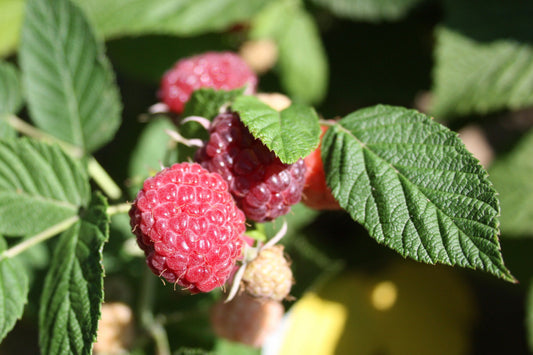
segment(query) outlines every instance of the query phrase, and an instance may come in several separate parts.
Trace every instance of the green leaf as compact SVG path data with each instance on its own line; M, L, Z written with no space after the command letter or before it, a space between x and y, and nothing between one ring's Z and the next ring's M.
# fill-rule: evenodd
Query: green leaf
M6 119L8 114L16 113L20 109L22 102L19 74L15 66L7 62L0 61L0 140L5 139L11 139L17 136L16 131L8 124Z
M9 55L15 48L18 41L23 14L24 4L24 0L1 0L0 5L0 57Z
M167 119L161 118L149 122L142 132L132 153L128 169L129 175L129 190L132 197L136 196L145 179L153 175L161 169L161 164L165 164L169 160L173 160L168 158L171 154L172 142L165 129L175 130L175 125Z
M262 102L257 98L253 96L239 96L232 105L232 109L239 113L241 120L250 131L254 137L258 138L271 150L278 156L283 163L291 164L311 153L318 146L320 139L320 127L318 123L318 117L313 108L299 104L293 104L285 110L279 112Z
M96 337L97 326L100 315L100 306L103 300L103 285L102 250L104 243L108 238L108 229L107 202L101 194L95 194L89 207L81 212L81 220L61 234L55 249L50 268L45 279L41 301L39 318L40 340L40 346L42 354L90 354L92 350L92 345Z
M504 265L497 236L499 232L499 206L495 190L487 178L487 174L455 134L425 115L404 108L380 105L357 111L347 116L329 129L323 138L322 153L328 184L342 207L349 212L353 219L363 225L372 237L403 255L419 261L433 264L440 263L483 270L509 281L515 280Z
M450 0L443 3L447 15L443 26L437 29L436 38L433 92L434 93L431 113L438 118L472 114L482 114L504 109L514 109L528 106L533 103L533 69L530 64L533 60L533 31L530 25L533 6L532 1L517 1L503 2L496 0L482 0L460 1Z
M88 202L90 191L87 174L80 165L58 147L23 139L19 139L11 141L0 142L0 233L7 235L23 235L34 234L77 214L79 208Z
M503 237L521 237L526 236L530 238L533 234L533 199L523 197L533 195L533 182L531 178L533 175L533 162L531 158L531 153L533 150L533 130L526 134L518 143L511 152L506 155L501 157L492 164L489 170L491 180L499 193L502 213L500 218Z
M186 104L182 115L183 117L192 116L200 116L211 120L218 115L221 107L225 104L229 103L239 96L243 94L244 88L237 89L228 91L224 90L216 90L212 88L200 88L202 89L195 90Z
M424 0L313 0L313 2L328 9L337 16L357 20L376 22L384 20L397 20L406 16L413 7Z
M16 258L6 259L0 259L0 343L7 334L14 326L17 320L21 318L23 313L24 307L26 303L29 290L28 278L20 262ZM6 250L6 242L0 235L0 253Z
M15 66L7 62L0 61L0 114L11 113L16 113L20 109L22 104L21 89L19 77L19 73Z
M322 44L318 28L312 16L292 1L278 1L273 3L262 12L253 23L251 38L273 38L278 45L279 56L278 61L281 83L290 96L296 100L306 103L318 103L325 97L328 81L328 63L325 50Z
M25 20L23 25L19 55L31 118L36 126L61 140L81 148L86 152L92 152L112 139L120 123L121 107L119 95L110 66L104 54L103 48L95 39L91 28L84 17L82 11L67 0L28 0Z
M77 0L93 21L99 33L103 34L107 38L128 35L155 34L192 35L228 29L232 24L245 21L256 13L266 4L267 0L160 0L156 2L149 0L139 0L135 1L125 0Z

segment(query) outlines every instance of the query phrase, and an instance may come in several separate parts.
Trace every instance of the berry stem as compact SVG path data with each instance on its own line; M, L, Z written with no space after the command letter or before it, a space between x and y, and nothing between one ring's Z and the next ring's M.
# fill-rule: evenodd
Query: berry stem
M72 145L42 131L27 123L15 115L8 115L6 119L8 124L16 130L24 135L50 143L56 143L66 152L74 158L82 158L84 155L84 151L82 148ZM90 157L88 163L88 170L89 174L93 179L108 196L113 199L118 199L122 194L121 190L99 163L98 163L94 157Z
M6 250L0 254L0 260L12 258L23 252L33 246L53 237L58 234L66 230L79 220L79 216L75 215L46 229L43 231L33 236L28 238L12 247Z
M110 216L112 216L116 214L124 213L128 213L131 208L131 204L129 203L123 203L121 204L109 206L107 210L107 214Z
M117 199L121 197L122 193L120 188L109 175L106 171L98 162L94 157L90 157L88 164L88 170L89 174L98 185L102 189L104 193L112 199Z

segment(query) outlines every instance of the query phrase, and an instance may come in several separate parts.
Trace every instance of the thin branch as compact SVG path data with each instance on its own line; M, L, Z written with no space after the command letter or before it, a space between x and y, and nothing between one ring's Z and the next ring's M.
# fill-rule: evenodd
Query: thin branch
M14 246L4 251L0 256L0 260L12 258L26 250L31 247L53 237L58 234L66 230L79 220L79 216L75 215L57 224L52 226L45 230L33 236L28 238Z

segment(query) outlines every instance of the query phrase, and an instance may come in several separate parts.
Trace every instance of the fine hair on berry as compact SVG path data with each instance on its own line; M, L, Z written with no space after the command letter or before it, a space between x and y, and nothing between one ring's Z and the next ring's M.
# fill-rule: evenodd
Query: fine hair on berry
M228 190L227 185L220 175L208 171L195 163L180 163L164 169L145 181L130 209L129 215L133 233L137 236L138 245L145 252L147 264L155 274L180 287L187 289L192 293L207 292L224 285L242 252L243 242L243 234L245 230L245 216L237 206Z

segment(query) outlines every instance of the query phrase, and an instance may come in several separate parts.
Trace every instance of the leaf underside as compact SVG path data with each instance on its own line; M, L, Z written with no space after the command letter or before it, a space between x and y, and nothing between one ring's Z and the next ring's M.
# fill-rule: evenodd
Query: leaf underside
M377 241L390 247L406 257L431 264L440 263L483 270L510 281L514 279L503 263L498 237L499 229L499 206L495 190L487 179L487 174L472 155L466 149L455 133L414 110L381 105L353 112L330 128L324 136L322 152L328 183L341 206L349 212L354 220L362 224Z
M90 189L87 175L81 166L67 155L59 147L23 139L0 142L0 233L7 235L25 235L34 234L77 214L80 207L88 202Z
M86 152L92 152L112 139L120 123L121 105L118 90L115 83L113 72L104 54L102 45L97 42L81 10L67 0L29 0L27 4L26 15L22 30L19 54L28 104L32 120L37 127L63 141L81 148Z

